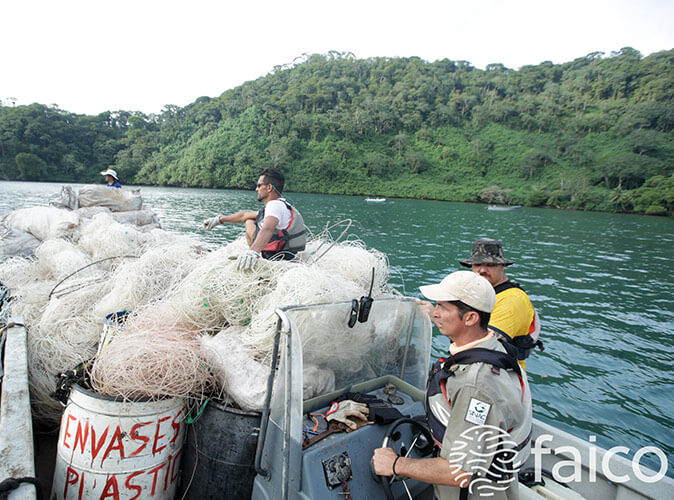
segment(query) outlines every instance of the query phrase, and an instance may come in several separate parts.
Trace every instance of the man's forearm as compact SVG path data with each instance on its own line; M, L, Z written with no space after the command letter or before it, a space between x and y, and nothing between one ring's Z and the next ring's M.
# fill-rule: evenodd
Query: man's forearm
M409 477L426 483L450 486L467 487L470 482L471 474L450 464L447 460L441 457L426 459L413 459L400 457L395 464L395 471L397 475Z
M228 215L224 216L219 216L219 221L222 225L222 223L242 223L247 220L254 219L256 216L257 212L247 211L240 211L233 214Z

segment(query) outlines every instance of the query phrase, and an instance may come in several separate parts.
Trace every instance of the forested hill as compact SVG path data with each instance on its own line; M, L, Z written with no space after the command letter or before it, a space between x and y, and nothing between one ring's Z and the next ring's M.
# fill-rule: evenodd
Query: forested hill
M630 47L608 55L593 53L563 64L543 63L514 70L495 63L480 71L465 61L443 60L429 63L417 58L375 58L360 60L343 53L304 56L299 63L276 67L270 74L227 91L217 98L202 97L184 108L167 105L159 116L127 111L106 112L96 116L75 115L52 105L0 106L0 177L7 179L101 182L100 169L115 167L123 183L251 189L261 168L278 166L287 174L287 190L312 192L490 202L674 215L674 49L644 56Z

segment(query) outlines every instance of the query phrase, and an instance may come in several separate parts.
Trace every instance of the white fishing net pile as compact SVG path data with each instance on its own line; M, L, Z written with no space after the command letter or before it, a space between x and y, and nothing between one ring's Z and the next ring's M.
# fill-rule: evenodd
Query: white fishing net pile
M56 387L57 375L95 357L90 374L94 390L105 395L130 399L174 396L202 398L206 394L220 394L245 410L258 410L262 407L276 321L274 310L283 305L320 303L356 299L368 294L374 269L373 298L395 293L388 285L388 263L385 255L356 241L334 242L326 232L312 238L296 262L259 260L252 273L238 271L236 257L248 248L243 237L216 249L208 249L198 238L170 233L156 228L146 231L118 222L107 210L79 217L79 223L57 237L46 238L35 251L34 258L13 257L0 263L0 281L11 291L11 315L23 315L27 324L31 394L35 418L47 422L58 423L62 406L50 396ZM318 394L334 387L334 373L324 363L347 370L374 339L376 333L349 338L330 336L330 325L324 324L302 340L313 387L305 387L306 394ZM113 328L115 336L97 353L106 314L129 310L125 323ZM341 326L345 318L336 316L333 321Z
M197 245L183 242L155 247L151 247L136 259L127 258L120 262L109 280L109 291L98 300L94 308L94 312L98 317L103 317L111 312L119 311L131 308L133 304L139 305L150 304L159 297L158 290L170 290L185 277L200 256L204 254L206 250Z
M217 382L212 372L202 356L198 336L191 331L173 328L164 330L148 332L144 331L124 332L117 335L104 348L94 364L91 373L92 386L96 392L109 396L133 400L142 398L165 397L183 397L202 394L209 391Z
M63 239L50 239L45 241L36 249L35 254L39 267L44 274L45 278L50 278L59 280L87 266L92 263L91 257L72 243ZM95 273L94 269L88 268L83 270L79 277L83 277Z
M78 246L95 260L117 256L134 255L143 250L148 239L148 235L132 226L116 222L110 213L101 213L92 217L81 229Z

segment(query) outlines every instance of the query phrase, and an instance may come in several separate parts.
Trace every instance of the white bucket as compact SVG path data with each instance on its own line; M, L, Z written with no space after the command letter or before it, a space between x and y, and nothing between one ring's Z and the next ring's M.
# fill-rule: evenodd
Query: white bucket
M122 401L99 395L73 385L61 422L51 499L124 499L131 500L148 498L169 500L174 497L180 472L180 461L185 431L185 403L183 399L173 398L155 401Z

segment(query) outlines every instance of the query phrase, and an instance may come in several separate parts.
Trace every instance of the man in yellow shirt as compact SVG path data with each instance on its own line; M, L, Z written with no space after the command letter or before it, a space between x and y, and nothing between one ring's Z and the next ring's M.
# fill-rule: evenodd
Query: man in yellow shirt
M521 366L525 368L525 359L537 344L542 351L542 342L538 339L539 327L539 320L534 308L526 292L516 283L509 280L505 272L505 267L515 262L504 257L501 241L491 239L478 239L473 244L470 258L460 261L461 266L471 267L473 271L488 280L493 286L496 293L497 301L490 318L489 329L507 338L518 350L518 359Z

